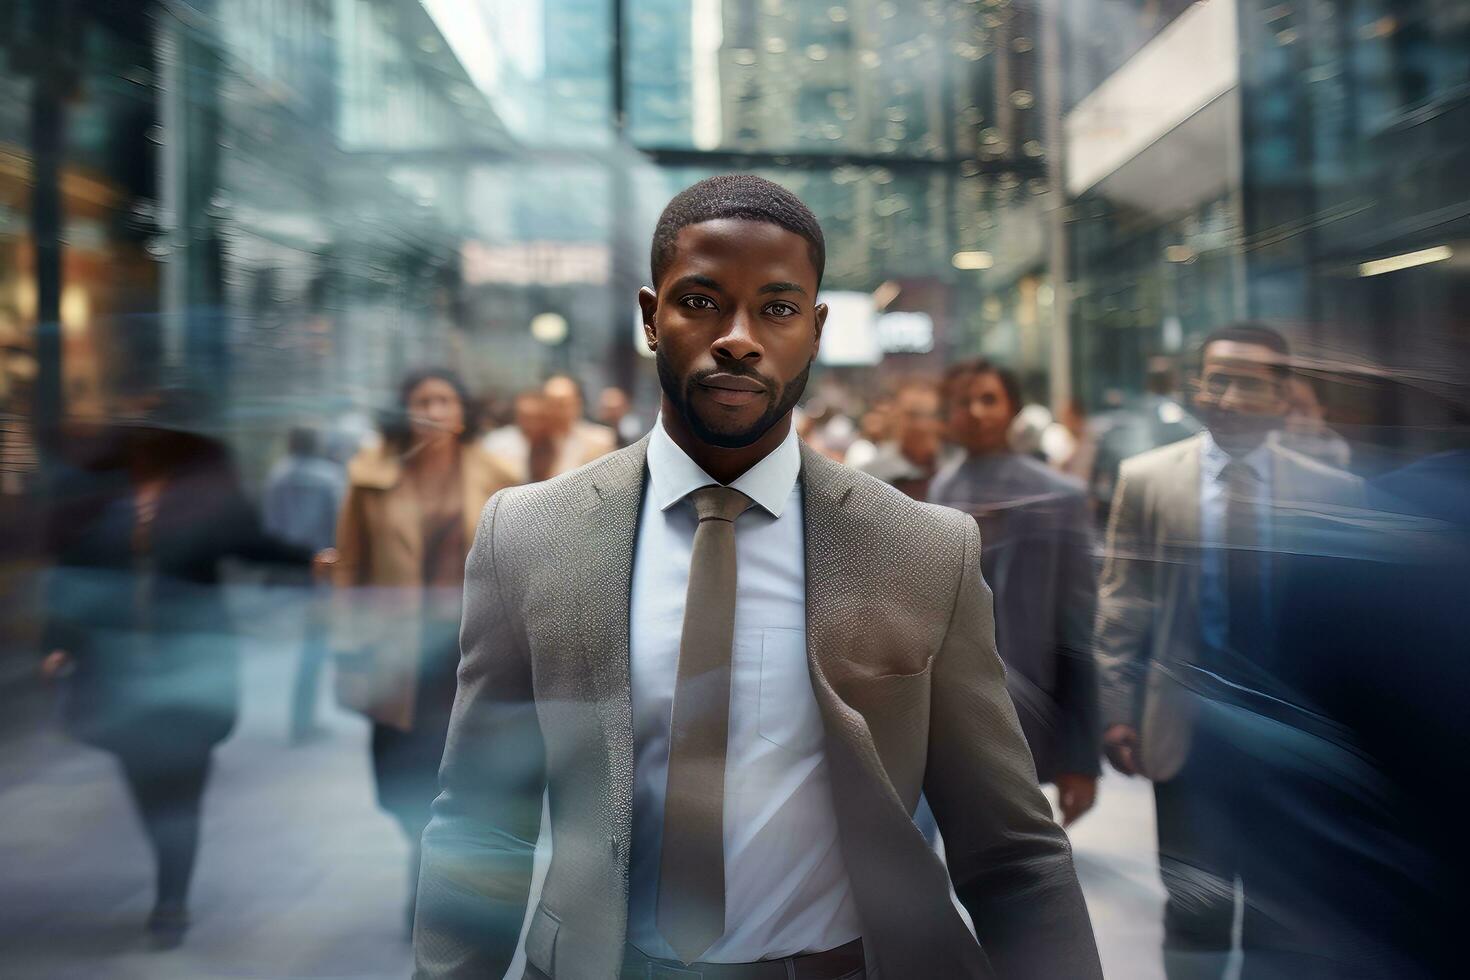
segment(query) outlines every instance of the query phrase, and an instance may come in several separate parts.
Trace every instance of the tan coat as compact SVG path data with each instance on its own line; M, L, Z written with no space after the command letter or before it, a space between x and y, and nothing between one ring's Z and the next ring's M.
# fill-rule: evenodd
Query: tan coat
M842 854L861 918L868 978L1101 980L1097 953L1067 841L1038 786L994 646L990 591L981 578L977 524L959 511L920 504L803 446L801 480L804 519L808 668L822 718ZM459 687L432 821L425 835L415 934L418 980L501 977L507 971L525 915L544 790L549 790L553 858L526 937L527 976L571 980L616 978L626 938L634 751L631 715L629 606L634 548L645 477L646 439L562 477L498 494L487 508L468 562ZM922 790L945 840L949 874L911 818ZM980 932L977 944L950 902L950 879Z
M348 465L349 489L338 524L334 637L338 702L381 723L406 731L413 729L422 626L424 545L422 512L412 490L402 478L402 467L396 454L385 446L361 451ZM485 502L497 491L516 482L502 465L475 446L462 448L460 468L466 543L471 542Z

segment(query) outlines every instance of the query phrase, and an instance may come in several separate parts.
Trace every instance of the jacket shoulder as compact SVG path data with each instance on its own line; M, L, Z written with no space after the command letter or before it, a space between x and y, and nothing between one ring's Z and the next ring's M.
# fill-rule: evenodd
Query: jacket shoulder
M1174 477L1176 469L1187 457L1191 452L1198 452L1202 436L1195 435L1174 443L1152 449L1126 459L1121 463L1120 471L1123 476L1133 480L1145 480L1157 477Z
M529 519L561 524L597 505L597 487L612 487L635 490L641 485L646 454L646 437L633 445L613 452L545 481L508 487L496 494L501 513L514 524Z
M851 498L847 511L861 523L863 531L896 556L935 558L937 554L950 552L962 547L966 536L975 525L974 519L962 511L950 507L917 501L876 477L834 462L849 475L852 481Z
M385 442L365 447L357 452L347 463L347 477L350 486L374 489L385 489L393 486L399 479L401 467L397 456Z

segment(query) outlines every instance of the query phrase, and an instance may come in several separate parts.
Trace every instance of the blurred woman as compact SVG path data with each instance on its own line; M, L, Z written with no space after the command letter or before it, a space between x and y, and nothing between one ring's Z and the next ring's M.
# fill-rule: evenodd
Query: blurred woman
M64 680L64 719L71 734L116 756L156 859L155 907L147 924L157 946L172 947L180 943L188 926L187 897L199 840L201 803L214 747L231 732L238 714L238 651L221 587L220 562L229 557L307 565L312 553L267 539L242 493L229 455L221 444L173 426L194 414L179 405L162 405L145 420L90 438L87 459L74 454L53 495L48 538L56 564L48 582L42 675Z
M400 386L398 418L385 428L382 444L362 451L348 465L349 487L338 528L338 557L334 575L338 588L337 693L339 701L373 721L372 756L379 805L398 821L411 846L409 917L417 881L419 839L428 821L455 690L464 566L482 508L493 492L518 481L504 466L475 445L471 402L461 381L449 370L427 369L411 373Z

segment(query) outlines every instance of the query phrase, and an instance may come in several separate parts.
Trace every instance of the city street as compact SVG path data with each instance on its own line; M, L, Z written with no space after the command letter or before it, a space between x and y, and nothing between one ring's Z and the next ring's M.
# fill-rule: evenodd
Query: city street
M233 603L240 621L255 631L246 643L244 712L234 736L220 747L205 802L203 838L192 898L193 928L179 951L153 952L141 932L151 901L150 871L142 833L108 756L70 741L49 725L12 740L0 761L0 865L5 868L6 894L0 905L0 977L28 980L192 980L217 977L404 978L412 960L404 935L406 849L395 824L374 805L365 722L334 708L323 691L324 738L300 748L286 745L286 705L296 654L288 639L297 617L282 613L280 598L254 588L236 588ZM1154 866L1152 801L1146 784L1113 776L1103 782L1098 806L1074 830L1076 862L1090 906L1108 978L1154 980L1162 976L1158 960L1162 893Z

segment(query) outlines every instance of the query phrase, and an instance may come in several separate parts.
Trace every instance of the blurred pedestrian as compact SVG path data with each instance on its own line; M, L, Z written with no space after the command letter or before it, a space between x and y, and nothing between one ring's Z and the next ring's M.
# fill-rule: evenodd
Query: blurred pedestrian
M53 494L48 535L55 566L48 583L42 675L64 679L64 719L71 734L115 756L152 848L156 869L155 899L147 927L158 947L178 946L189 925L187 901L200 835L200 810L214 746L229 735L238 717L238 649L222 587L222 561L233 558L307 566L312 556L308 547L293 547L266 536L242 492L230 456L220 443L182 428L197 419L196 400L178 389L150 399L145 415L112 429L106 452L62 476Z
M559 450L551 406L546 396L538 388L520 392L514 399L514 415L512 423L494 429L481 440L480 446L512 475L517 483L538 482L554 475Z
M334 639L337 695L343 705L366 715L372 722L372 757L378 802L400 825L411 847L409 916L417 877L419 843L437 787L437 772L455 692L464 563L484 504L495 491L516 482L513 475L473 443L475 431L468 394L457 376L447 370L427 369L411 372L400 384L398 414L385 429L382 446L359 453L349 464L349 487L338 528L335 576L341 613Z
M850 444L844 457L845 464L860 469L875 458L878 452L878 447L889 439L891 427L890 418L892 407L890 398L877 398L860 416L857 438Z
M1189 411L1179 393L1177 373L1172 358L1156 355L1147 361L1144 395L1129 400L1121 391L1112 388L1104 395L1108 409L1094 419L1092 428L1096 438L1096 448L1089 487L1100 520L1106 521L1111 507L1122 461L1155 448L1176 443L1200 432L1202 425Z
M1325 408L1311 379L1297 372L1289 379L1287 390L1288 410L1282 427L1272 433L1271 438L1283 446L1336 468L1347 468L1351 459L1351 450L1345 439L1327 425Z
M346 487L345 468L325 456L318 431L307 427L294 427L288 435L288 454L271 469L262 502L262 517L266 531L277 539L317 553L334 547L335 529ZM325 602L320 601L314 576L306 570L294 570L277 578L279 584L299 596L304 619L301 651L291 697L288 738L299 745L315 733L315 712L320 672L328 652L329 619Z
M1055 468L1087 485L1091 479L1097 454L1096 438L1083 407L1079 401L1074 399L1067 402L1058 417L1053 438L1055 448L1047 453L1049 461Z
M1090 645L1096 586L1087 500L1083 486L1030 456L1013 451L1007 437L1021 408L1019 381L1011 370L983 358L954 365L947 374L949 437L966 455L943 468L933 483L929 501L970 513L978 521L982 539L981 567L994 595L997 651L1008 666L1007 685L1018 712L1041 782L1056 784L1064 826L1082 817L1094 804L1100 760L1096 673Z
M895 392L889 417L891 437L879 445L872 460L857 468L888 483L914 499L922 501L928 498L929 487L938 466L943 433L940 411L940 393L936 382L923 379L912 379L903 383Z
M550 408L553 436L558 448L551 475L558 475L576 468L600 457L616 449L618 436L615 431L607 426L591 422L585 418L585 403L580 382L570 375L558 374L548 378L542 389Z
M1243 890L1245 914L1241 936L1245 977L1356 976L1354 937L1340 934L1304 904L1279 898L1283 871L1312 853L1314 828L1279 819L1262 826L1261 818L1303 778L1332 779L1331 772L1303 772L1298 734L1317 728L1307 698L1289 682L1298 651L1277 644L1281 624L1292 615L1277 602L1278 556L1312 550L1296 516L1318 508L1361 506L1360 481L1268 440L1288 412L1289 350L1282 336L1261 325L1241 324L1217 329L1203 340L1195 406L1207 431L1123 462L1109 525L1097 625L1105 752L1118 771L1154 782L1160 867L1166 890L1164 961L1169 978L1222 977L1231 949L1237 889Z
M611 430L616 434L616 448L622 448L633 443L645 433L640 421L631 413L631 403L627 393L621 388L613 386L602 389L598 400L598 422Z

